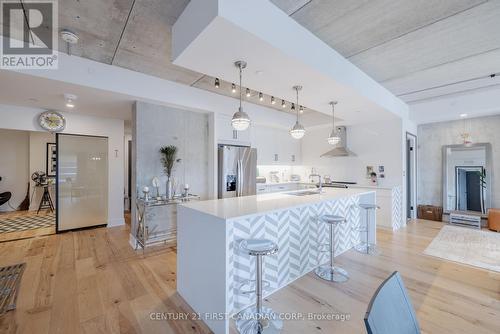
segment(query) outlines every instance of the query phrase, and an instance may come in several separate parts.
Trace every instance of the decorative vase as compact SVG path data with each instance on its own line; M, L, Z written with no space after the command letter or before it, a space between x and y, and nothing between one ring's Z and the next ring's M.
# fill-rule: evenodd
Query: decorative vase
M168 177L167 180L166 191L166 195L167 199L172 199L172 182L170 177Z

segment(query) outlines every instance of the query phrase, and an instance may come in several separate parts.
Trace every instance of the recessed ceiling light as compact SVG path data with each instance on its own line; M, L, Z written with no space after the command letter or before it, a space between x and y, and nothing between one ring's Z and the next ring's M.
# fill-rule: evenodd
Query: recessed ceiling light
M75 106L75 101L77 98L77 96L73 94L64 94L65 104L66 107L70 109L73 109Z
M465 118L469 115L465 113L463 113L459 115L460 117L461 118Z

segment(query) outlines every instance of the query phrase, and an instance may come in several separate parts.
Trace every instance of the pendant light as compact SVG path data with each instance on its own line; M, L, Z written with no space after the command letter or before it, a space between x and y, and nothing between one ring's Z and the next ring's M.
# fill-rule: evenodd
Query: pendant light
M240 85L239 94L239 108L237 112L233 116L231 122L233 128L238 131L242 131L246 130L249 126L251 121L247 113L244 112L242 106L242 70L247 67L247 63L243 61L238 61L234 63L239 70L239 87Z
M295 139L300 139L304 136L306 131L304 127L299 123L299 109L301 108L293 108L296 109L296 122L295 124L290 131L290 135ZM296 105L299 106L299 92L302 88L303 87L298 85L293 87L293 88L296 92Z
M332 107L332 130L327 140L330 145L336 145L340 143L341 139L338 135L337 132L335 125L335 120L334 109L335 105L339 102L335 101L333 101L329 103Z

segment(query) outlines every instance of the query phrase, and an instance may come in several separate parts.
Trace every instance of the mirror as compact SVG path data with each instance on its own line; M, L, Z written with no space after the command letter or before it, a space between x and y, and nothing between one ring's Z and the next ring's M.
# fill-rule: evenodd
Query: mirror
M445 212L456 211L472 211L486 214L491 205L490 192L490 186L492 178L491 171L491 145L488 143L477 143L479 144L457 145L451 145L443 146L443 206Z

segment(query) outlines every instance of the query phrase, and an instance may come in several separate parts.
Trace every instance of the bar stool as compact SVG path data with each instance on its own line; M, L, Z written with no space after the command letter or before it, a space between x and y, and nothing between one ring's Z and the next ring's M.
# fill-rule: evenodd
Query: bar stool
M378 249L375 244L369 242L370 223L369 220L371 210L375 211L376 209L380 209L379 205L373 204L359 204L358 207L366 211L366 215L365 226L364 228L360 227L356 230L361 233L366 232L366 242L361 242L355 246L355 250L361 253L372 255L379 255L380 251Z
M330 249L326 250L330 253L330 258L329 265L324 265L320 266L315 269L315 274L319 277L325 280L332 282L344 282L348 280L349 276L346 270L334 265L335 248L334 239L334 227L346 222L346 218L341 216L335 215L323 215L318 218L322 222L329 225L329 243L321 246L326 246Z
M274 311L270 308L262 306L262 292L263 288L262 271L262 264L263 256L275 254L278 250L278 246L273 242L267 239L244 239L239 242L239 246L242 251L250 255L256 257L256 278L255 283L256 307L250 307L240 312L236 321L236 327L239 333L244 334L263 334L280 333L283 327L283 322Z

